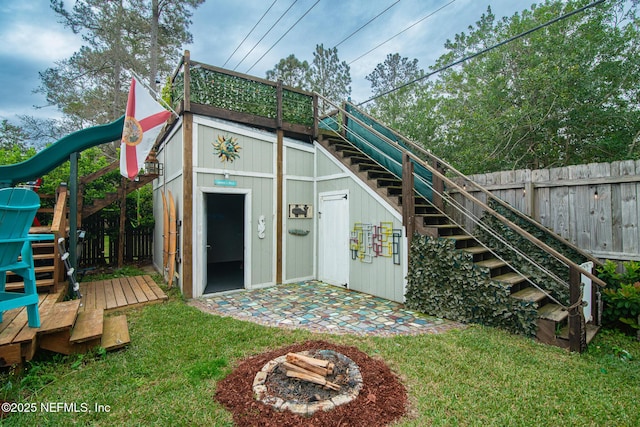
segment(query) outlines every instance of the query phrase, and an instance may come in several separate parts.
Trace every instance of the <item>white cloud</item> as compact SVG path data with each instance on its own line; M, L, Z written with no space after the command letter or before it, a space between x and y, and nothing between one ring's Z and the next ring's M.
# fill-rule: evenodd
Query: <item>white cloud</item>
M81 41L78 36L62 29L59 31L49 28L43 28L32 23L28 22L16 22L7 26L3 26L3 30L0 34L0 39L4 41L0 46L0 54L11 54L18 57L37 62L44 62L51 63L55 61L69 57L81 46Z

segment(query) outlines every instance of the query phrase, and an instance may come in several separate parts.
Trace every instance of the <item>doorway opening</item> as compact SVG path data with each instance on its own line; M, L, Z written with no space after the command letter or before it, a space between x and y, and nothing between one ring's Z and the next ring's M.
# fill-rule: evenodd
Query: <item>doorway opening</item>
M206 274L204 294L240 289L244 289L245 247L245 194L219 193L206 193L205 197L206 211Z

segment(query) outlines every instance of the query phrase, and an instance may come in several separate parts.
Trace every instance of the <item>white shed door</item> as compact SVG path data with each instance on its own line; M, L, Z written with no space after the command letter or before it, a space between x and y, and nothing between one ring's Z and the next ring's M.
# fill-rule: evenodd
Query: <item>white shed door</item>
M319 237L318 260L318 279L334 285L347 286L349 277L349 261L350 257L349 246L349 205L347 191L343 192L321 193L319 203Z

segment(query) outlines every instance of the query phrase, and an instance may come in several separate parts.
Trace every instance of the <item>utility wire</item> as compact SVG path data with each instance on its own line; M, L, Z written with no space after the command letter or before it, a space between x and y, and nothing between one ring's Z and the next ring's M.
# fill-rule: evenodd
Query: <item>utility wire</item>
M228 58L222 66L223 68L247 39L249 36L255 29L271 9L275 4L278 0L274 0L273 2L260 18L250 31L249 31L245 37L236 48Z
M510 38L475 53L453 62L427 74L382 93L379 94L356 105L360 106L410 85L453 67L504 45L514 41L553 24L605 2L605 0L598 0L580 8L560 16Z
M299 0L294 0L294 1L289 7L267 31L262 37L251 49L234 68L234 72L240 65L252 52L258 45L269 33L278 23L289 11L297 2Z
M353 32L341 41L334 46L334 48L336 48L357 33L376 19L382 15L398 3L401 0L397 0L392 4L385 9L366 23Z
M388 42L394 38L407 31L418 24L445 8L457 0L451 0L450 2L442 6L433 12L432 12L414 23L408 27L381 43L376 46L347 64L350 65Z
M259 62L265 57L267 53L281 41L305 16L321 1L319 0L318 0L290 27L267 51L245 72L247 73Z

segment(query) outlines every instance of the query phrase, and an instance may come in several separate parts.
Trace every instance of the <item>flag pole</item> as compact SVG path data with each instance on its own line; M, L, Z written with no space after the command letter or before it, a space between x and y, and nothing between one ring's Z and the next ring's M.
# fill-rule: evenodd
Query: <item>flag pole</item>
M157 92L152 89L145 83L143 78L138 75L134 70L128 70L145 88L149 92L153 95L156 100L162 104L162 105L176 116L176 118L180 118L178 114Z

